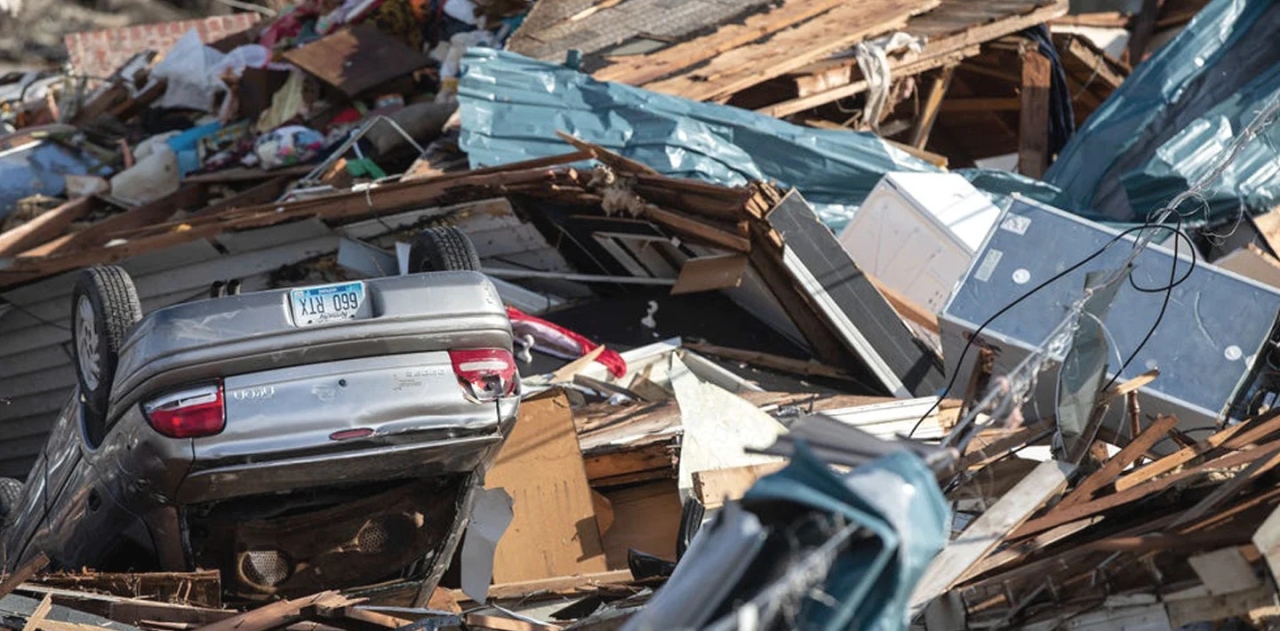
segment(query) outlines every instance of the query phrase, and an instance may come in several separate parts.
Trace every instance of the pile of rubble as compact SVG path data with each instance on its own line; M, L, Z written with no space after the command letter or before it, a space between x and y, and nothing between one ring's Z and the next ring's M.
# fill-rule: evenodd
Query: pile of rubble
M1121 12L1072 13L1058 0L687 2L656 0L443 0L427 3L353 0L68 36L69 73L16 73L0 79L0 371L0 476L25 477L75 382L67 304L79 268L113 262L130 271L145 311L215 295L231 279L243 292L408 273L409 244L424 227L455 226L468 235L512 322L524 394L517 421L487 475L459 549L425 588L396 581L262 603L230 600L217 571L129 573L130 566L69 573L42 556L0 582L0 624L25 631L103 628L193 630L912 628L1182 628L1205 622L1269 626L1280 613L1280 493L1273 488L1280 459L1280 188L1277 184L1280 45L1269 36L1280 10L1264 0L1144 3Z

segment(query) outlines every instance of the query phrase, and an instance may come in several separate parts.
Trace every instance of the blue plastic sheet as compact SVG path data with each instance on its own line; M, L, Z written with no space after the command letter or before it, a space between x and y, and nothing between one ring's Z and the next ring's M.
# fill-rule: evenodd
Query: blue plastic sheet
M468 153L473 169L566 153L570 149L555 133L561 130L653 167L665 175L698 179L726 185L741 185L753 180L769 180L800 191L827 225L838 231L851 217L851 212L882 177L889 171L938 172L936 167L895 148L873 134L801 127L735 107L696 102L624 85L600 82L567 67L529 59L514 53L474 47L465 56L458 94L462 127L460 146Z
M88 160L79 153L53 142L43 141L0 152L0 220L13 210L20 199L38 194L59 198L65 192L65 175L85 175L91 172Z
M1044 180L1061 188L1070 201L1059 206L1076 209L1093 208L1095 217L1136 223L1211 173L1226 152L1226 146L1269 103L1280 96L1280 37L1280 5L1269 0L1212 0L1183 31L1138 68L1093 115L1066 146ZM1203 194L1208 206L1180 208L1184 213L1195 209L1200 223L1233 219L1242 209L1252 213L1266 212L1280 200L1280 178L1275 177L1280 154L1276 150L1280 132L1274 126L1246 144L1232 167L1211 182Z

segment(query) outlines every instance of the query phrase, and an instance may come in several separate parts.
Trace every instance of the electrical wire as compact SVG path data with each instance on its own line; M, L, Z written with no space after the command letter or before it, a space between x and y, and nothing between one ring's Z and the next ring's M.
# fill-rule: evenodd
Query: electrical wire
M997 319L1025 300L1104 254L1112 246L1130 234L1148 229L1166 227L1160 224L1145 223L1126 230L1118 234L1097 250L1064 270L1047 279L1026 292L985 320L969 337L956 363L957 368L962 365L969 350L985 330ZM908 434L908 438L912 437L921 425L937 408L954 386L961 371L955 370L946 387L930 409L920 418Z

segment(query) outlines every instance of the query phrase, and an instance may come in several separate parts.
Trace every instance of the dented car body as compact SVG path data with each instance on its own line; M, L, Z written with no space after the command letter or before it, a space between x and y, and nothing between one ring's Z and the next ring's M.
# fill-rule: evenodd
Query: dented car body
M515 420L520 383L511 354L510 324L493 284L475 271L444 271L301 289L272 290L187 303L152 312L134 325L120 347L108 406L97 414L78 393L66 406L11 513L3 541L9 571L43 551L57 567L92 567L104 570L220 568L226 591L251 599L400 580L425 581L428 593L441 576L459 541L484 473Z

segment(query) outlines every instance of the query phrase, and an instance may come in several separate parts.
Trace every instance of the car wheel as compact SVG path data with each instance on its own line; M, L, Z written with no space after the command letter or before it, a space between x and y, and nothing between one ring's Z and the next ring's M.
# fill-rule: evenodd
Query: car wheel
M412 273L436 271L477 271L481 269L479 257L470 238L455 226L423 229L415 238L410 247L408 272Z
M18 509L20 496L23 488L22 482L11 478L0 478L0 526L8 527L14 520Z
M99 415L107 413L110 390L115 373L119 350L132 326L141 318L141 306L132 280L122 268L115 266L88 268L82 272L72 295L72 333L76 359L76 368L79 386L85 403L90 411Z

